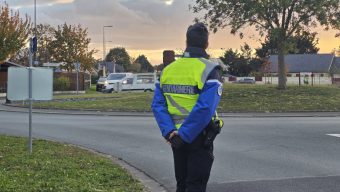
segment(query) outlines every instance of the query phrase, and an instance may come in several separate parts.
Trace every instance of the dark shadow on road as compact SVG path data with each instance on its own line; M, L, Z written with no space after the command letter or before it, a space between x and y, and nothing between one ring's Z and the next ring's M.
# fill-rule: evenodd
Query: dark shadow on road
M222 184L213 183L209 184L207 191L212 192L340 192L340 176L330 176L328 177L304 178L289 179L277 180L251 181L240 182L230 183L220 183Z

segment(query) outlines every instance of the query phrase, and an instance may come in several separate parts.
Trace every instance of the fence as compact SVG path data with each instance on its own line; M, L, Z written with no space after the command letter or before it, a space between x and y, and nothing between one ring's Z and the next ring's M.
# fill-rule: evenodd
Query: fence
M65 77L69 79L70 83L70 86L68 91L76 91L77 89L77 76L76 72L55 72L54 75L54 80L55 80L61 77ZM83 91L89 89L90 87L90 75L86 73L82 72L79 72L79 91ZM58 90L53 90L56 91L60 91Z
M329 77L325 77L317 76L315 77L307 77L309 78L304 77L298 78L300 77L287 77L287 84L296 85L300 85L298 84L305 85L327 85L336 84L335 78ZM278 77L261 77L263 78L255 77L248 77L256 80L256 84L278 84ZM239 80L243 79L245 77L239 77L235 78L225 78L225 83L231 83L236 82ZM338 82L339 84L340 82L340 81Z
M6 93L7 87L7 72L0 72L0 93Z

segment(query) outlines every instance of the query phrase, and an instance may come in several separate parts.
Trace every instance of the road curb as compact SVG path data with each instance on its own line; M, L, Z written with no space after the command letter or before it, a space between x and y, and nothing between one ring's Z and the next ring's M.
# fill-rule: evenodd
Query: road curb
M219 113L219 117L228 118L267 118L272 117L270 118L281 117L340 117L340 112L329 112L325 111L319 112L306 112L300 111L302 112L261 112L227 113ZM91 110L71 110L49 109L33 109L33 113L40 114L51 114L74 115L82 115L105 116L120 116L143 117L153 117L153 113L149 112L119 112L117 111L107 112ZM4 104L0 104L0 111L11 112L27 113L28 109L24 107L16 106L12 106Z

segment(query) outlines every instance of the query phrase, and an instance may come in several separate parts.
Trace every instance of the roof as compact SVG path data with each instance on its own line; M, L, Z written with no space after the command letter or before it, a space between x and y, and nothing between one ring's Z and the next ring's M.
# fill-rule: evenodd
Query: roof
M331 72L334 73L340 73L340 57L335 57L333 61L333 64L331 68Z
M329 73L332 64L335 56L332 54L291 54L285 56L285 62L289 73L309 72L318 73ZM278 72L278 55L271 55L269 59L269 62L271 62L271 67L270 72L274 72L274 73Z
M6 61L2 64L0 64L0 72L6 72L8 71L8 67L24 67L24 66L8 61Z

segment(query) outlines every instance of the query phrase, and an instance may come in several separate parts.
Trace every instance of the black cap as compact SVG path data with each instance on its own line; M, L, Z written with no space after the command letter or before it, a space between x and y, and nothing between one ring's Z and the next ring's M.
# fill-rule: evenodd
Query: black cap
M198 22L193 25L189 26L186 36L187 38L187 42L188 46L193 47L205 48L206 44L208 43L208 39L209 33L207 28L203 23L199 22Z

